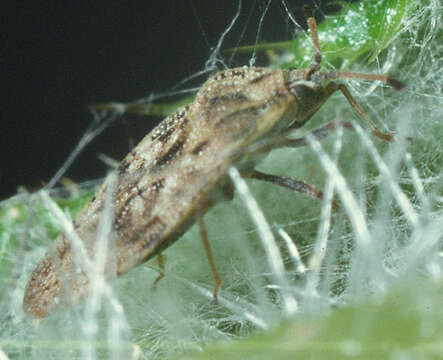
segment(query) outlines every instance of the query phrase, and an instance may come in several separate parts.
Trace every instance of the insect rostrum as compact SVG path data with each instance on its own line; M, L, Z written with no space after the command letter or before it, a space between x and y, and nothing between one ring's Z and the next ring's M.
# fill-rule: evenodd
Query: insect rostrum
M316 33L315 20L308 20L316 51L310 68L285 70L245 66L222 71L209 78L200 89L192 103L181 108L165 119L128 154L115 171L117 178L116 190L113 195L113 224L109 239L111 246L105 269L105 277L111 278L121 275L137 265L157 255L181 236L213 203L212 192L218 185L229 189L230 185L226 174L230 165L239 166L243 176L270 181L271 177L253 170L261 156L250 156L252 151L256 154L278 147L303 145L303 139L291 140L285 137L290 130L304 125L335 90L341 90L360 117L366 115L344 86L330 80L345 77L356 77L384 81L396 87L401 85L386 75L369 75L356 73L320 72L321 54ZM85 271L80 271L70 244L65 235L61 234L55 241L55 251L49 251L33 272L25 290L23 306L26 313L34 317L45 317L58 306L72 304L89 292L89 279ZM109 180L109 176L100 189L73 221L76 232L83 241L90 257L92 257L98 224L103 211L106 190ZM309 194L316 194L307 184L286 178L275 183ZM313 133L319 138L325 136L340 124L333 123L325 126ZM260 148L251 151L251 145L263 139L280 139L275 143L270 141ZM391 139L390 135L382 134L372 124L375 135L387 140Z

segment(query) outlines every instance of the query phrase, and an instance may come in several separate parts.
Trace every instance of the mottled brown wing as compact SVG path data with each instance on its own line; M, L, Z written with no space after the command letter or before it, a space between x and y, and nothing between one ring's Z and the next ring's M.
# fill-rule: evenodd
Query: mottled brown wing
M210 78L201 88L192 104L185 106L167 118L142 140L138 146L122 161L117 170L117 186L113 208L114 218L112 231L109 238L110 252L106 273L108 277L119 275L157 254L172 243L192 221L196 209L202 204L214 185L222 179L231 163L240 157L244 148L271 130L295 102L286 89L282 71L250 67L245 67L223 71ZM64 235L60 235L56 242L57 256L48 253L33 273L25 291L24 310L31 315L39 317L48 315L54 305L55 298L62 304L72 303L88 292L88 276L78 272L70 246ZM103 210L108 178L101 188L74 220L75 231L82 238L92 258L97 231L97 226Z

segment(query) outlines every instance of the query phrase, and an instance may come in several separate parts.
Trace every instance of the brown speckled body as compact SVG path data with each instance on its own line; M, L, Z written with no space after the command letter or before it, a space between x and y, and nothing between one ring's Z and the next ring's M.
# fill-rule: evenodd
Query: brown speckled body
M123 160L116 170L117 186L112 198L112 229L107 239L110 245L105 266L105 277L110 278L123 274L138 264L151 258L173 243L194 221L197 214L201 225L201 216L214 202L212 191L220 186L225 193L232 194L226 173L231 164L241 168L242 174L271 182L319 198L319 191L302 182L292 179L264 174L253 170L263 153L275 147L291 146L296 147L307 143L305 139L290 139L285 136L293 129L304 125L334 92L341 91L358 115L368 121L374 135L384 140L392 141L392 134L385 134L379 131L344 85L330 81L341 78L355 78L383 81L400 91L405 85L385 74L367 74L351 72L320 71L322 57L315 20L307 10L307 20L315 50L311 64L306 68L285 70L244 66L222 71L209 78L198 92L194 101L165 119ZM48 252L32 274L25 290L23 305L24 311L34 317L44 317L51 313L57 305L69 305L89 293L89 275L78 264L66 236L62 234L55 241L55 250ZM109 176L101 188L74 220L74 230L82 240L89 255L93 260L99 221L103 218L104 202L109 199L108 183L116 177ZM318 138L323 138L339 125L348 127L348 123L332 122L312 132ZM211 259L208 242L202 234L206 250L216 282L218 277ZM221 280L214 290L214 298Z
M117 169L117 185L113 207L114 222L109 240L113 244L106 269L106 276L111 278L122 274L159 253L177 239L193 222L196 209L207 208L208 198L215 184L225 182L227 167L241 160L246 170L254 168L254 157L244 162L247 147L263 136L287 127L298 111L297 97L289 91L287 81L295 81L280 70L252 67L243 67L231 69L217 73L202 86L192 103L181 108L158 125L121 163ZM46 317L58 304L66 305L74 302L88 293L88 275L77 270L70 244L62 233L55 241L56 250L47 254L34 271L25 290L24 311L34 317ZM93 246L96 240L98 223L103 211L107 178L101 188L74 220L75 231L83 241L91 257L93 257Z

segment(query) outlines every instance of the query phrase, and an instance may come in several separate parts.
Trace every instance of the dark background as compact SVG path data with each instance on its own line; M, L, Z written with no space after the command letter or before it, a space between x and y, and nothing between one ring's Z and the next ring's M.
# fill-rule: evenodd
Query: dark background
M1 81L3 92L1 107L0 149L2 157L0 171L0 200L15 194L18 186L23 185L30 190L37 189L50 179L67 158L93 119L87 108L90 104L111 101L130 101L169 90L181 80L203 69L211 48L216 45L220 35L231 21L238 7L238 0L122 1L12 1L1 12ZM139 117L120 120L112 124L84 150L64 176L78 182L104 176L108 167L97 157L100 152L119 160L162 118ZM223 44L223 50L234 46L254 43L260 15L267 1L243 1L241 16ZM279 41L291 38L294 28L288 20L280 1L274 0L264 21L260 41ZM321 20L322 14L339 9L325 1L316 1L316 17ZM313 1L287 1L299 23L304 25L300 5ZM249 55L235 57L231 66L247 64ZM184 88L196 86L204 81L205 77L186 84ZM227 60L230 54L222 53Z

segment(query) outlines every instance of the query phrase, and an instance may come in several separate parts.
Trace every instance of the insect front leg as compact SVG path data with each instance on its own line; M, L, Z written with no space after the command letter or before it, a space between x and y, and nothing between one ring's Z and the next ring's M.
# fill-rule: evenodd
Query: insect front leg
M351 106L358 114L362 119L368 122L372 129L373 134L381 139L389 142L393 141L393 137L391 133L386 134L381 132L369 118L366 114L363 109L353 97L350 92L348 88L343 84L338 84L333 82L327 85L330 86L335 86L337 90L340 90L343 94Z

